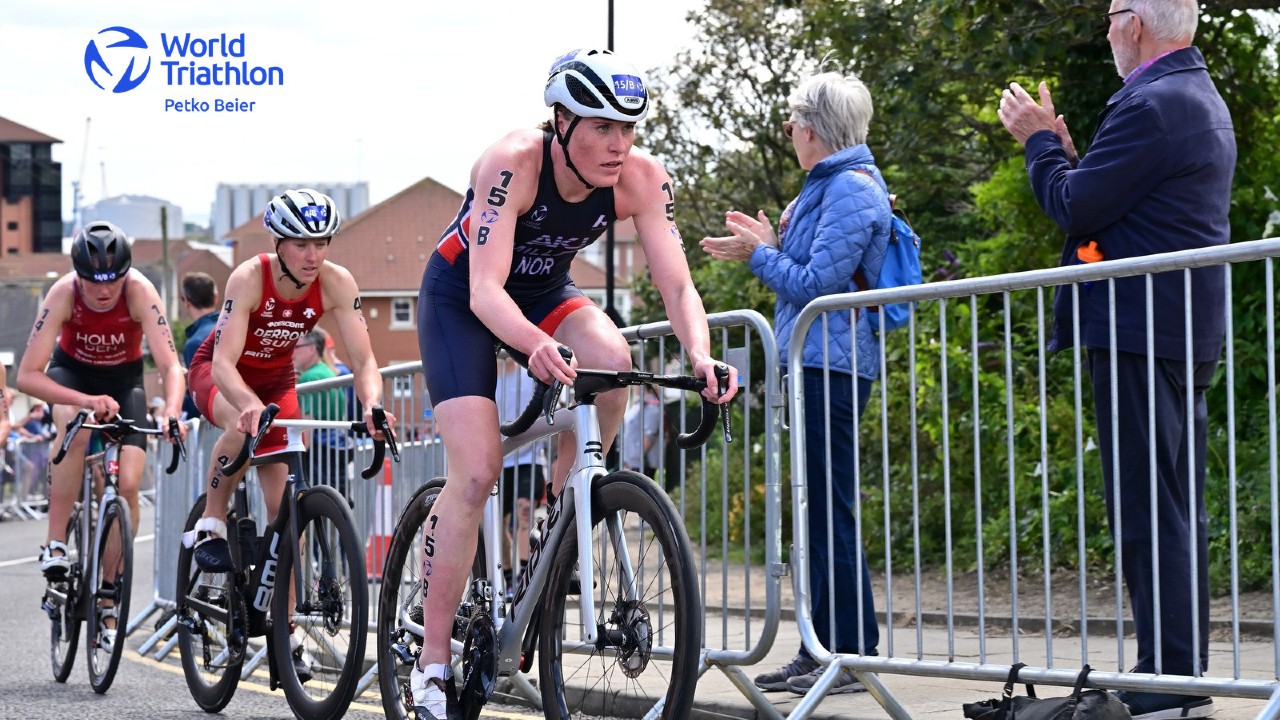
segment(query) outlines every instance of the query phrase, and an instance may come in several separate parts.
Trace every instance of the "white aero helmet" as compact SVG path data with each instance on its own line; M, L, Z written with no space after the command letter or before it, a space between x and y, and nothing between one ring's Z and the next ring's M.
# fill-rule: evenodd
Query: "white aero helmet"
M338 232L341 222L340 215L333 200L328 196L315 190L306 188L297 190L287 190L272 199L264 212L263 225L279 239L309 239L330 238Z
M549 108L559 103L578 117L599 118L625 122L639 122L647 116L650 105L644 77L634 66L620 59L609 50L579 49L563 55L552 64L544 92L544 102Z

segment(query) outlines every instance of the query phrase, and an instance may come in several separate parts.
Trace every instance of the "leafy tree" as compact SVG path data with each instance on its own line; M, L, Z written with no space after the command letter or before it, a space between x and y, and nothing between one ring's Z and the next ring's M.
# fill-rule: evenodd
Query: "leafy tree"
M819 68L855 71L870 87L876 107L868 143L925 242L925 261L941 278L955 274L988 275L1057 265L1063 235L1040 211L1028 187L1021 150L995 118L999 92L1013 80L1032 90L1046 81L1080 151L1086 153L1098 112L1119 86L1098 4L1076 0L868 0L834 3L823 0L710 2L692 18L697 43L665 71L658 112L645 128L647 146L664 159L678 186L677 208L694 277L710 311L750 307L772 317L773 295L740 263L708 262L695 240L723 232L723 210L766 210L775 220L805 178L780 130L792 85ZM917 394L908 394L906 332L888 338L890 437L905 446L911 402L916 406L919 451L914 476L941 489L940 440L945 436L955 458L971 458L982 447L980 473L990 481L975 497L971 469L950 487L957 559L970 566L979 560L970 527L983 526L984 564L1037 553L1048 536L1052 546L1075 549L1082 505L1087 564L1110 562L1096 452L1077 470L1073 370L1068 352L1047 359L1044 418L1040 410L1038 329L1035 292L923 307L917 318ZM1197 42L1234 117L1239 153L1231 211L1234 241L1261 238L1280 175L1280 78L1277 72L1275 0L1204 2ZM1235 344L1236 459L1229 468L1224 371L1211 391L1210 517L1226 518L1227 481L1234 468L1241 498L1267 498L1266 404L1274 389L1265 386L1265 347L1252 340ZM1257 263L1233 271L1235 338L1258 338L1265 332L1265 283ZM944 558L943 493L922 495L922 552L930 561ZM912 461L904 446L889 456L891 518L900 518L912 496ZM869 444L863 479L871 503L883 502L876 400L862 432ZM1237 508L1243 532L1267 534L1270 509L1265 500ZM1215 584L1220 587L1228 567L1225 523L1215 523L1210 543ZM1240 560L1245 585L1269 581L1265 546ZM636 288L647 320L662 310L651 287L643 279ZM940 395L944 377L935 343L945 321L948 333L947 397ZM974 376L980 389L982 417L974 417L967 389ZM1081 435L1095 436L1086 390ZM911 528L879 528L887 542L898 543ZM1051 564L1075 564L1074 552L1046 559ZM1052 499L1049 511L1039 505L1043 482ZM1006 301L1014 322L1007 335L1002 321ZM1049 467L1039 467L1042 442L1048 447ZM950 427L942 427L942 403L946 401ZM1011 410L1005 413L1005 386L1011 388ZM1015 479L1011 497L1003 478Z

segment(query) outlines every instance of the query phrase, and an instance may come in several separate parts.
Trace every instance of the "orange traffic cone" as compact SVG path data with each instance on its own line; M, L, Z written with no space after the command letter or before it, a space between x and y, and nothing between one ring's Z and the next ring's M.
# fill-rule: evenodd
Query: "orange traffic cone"
M366 570L369 580L381 580L386 556L390 548L395 521L392 483L391 460L385 459L382 475L378 482L378 490L372 531L366 545Z

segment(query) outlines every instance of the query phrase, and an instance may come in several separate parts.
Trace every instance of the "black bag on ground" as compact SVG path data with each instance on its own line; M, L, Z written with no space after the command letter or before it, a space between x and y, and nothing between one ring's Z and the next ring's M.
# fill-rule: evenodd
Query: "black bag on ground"
M1026 682L1027 696L1013 696L1013 689L1018 680L1018 673L1026 664L1018 663L1011 668L1002 697L975 703L963 703L963 716L972 720L1073 720L1077 718L1104 720L1129 720L1131 716L1126 706L1110 693L1100 689L1083 690L1088 675L1091 670L1090 666L1085 665L1079 675L1072 694L1064 697L1037 698L1032 684Z

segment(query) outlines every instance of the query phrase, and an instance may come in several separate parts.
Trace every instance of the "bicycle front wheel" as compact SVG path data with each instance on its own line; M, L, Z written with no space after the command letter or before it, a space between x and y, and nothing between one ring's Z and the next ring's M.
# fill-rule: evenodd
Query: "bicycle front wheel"
M375 637L380 689L385 715L390 720L413 720L415 716L409 685L409 676L420 654L423 635L423 572L425 564L435 552L424 544L424 532L428 525L436 501L445 484L445 478L433 478L417 490L398 519L387 555L378 606L377 628ZM479 542L472 567L472 579L483 577L485 573L483 542Z
M201 571L195 562L192 549L184 546L179 551L176 590L176 612L178 643L184 673L191 696L204 711L211 713L219 712L229 703L237 688L248 640L246 606L232 573L206 573ZM201 495L190 512L183 531L191 532L205 511L206 495ZM228 520L229 543L235 544L235 515L229 515Z
M580 583L592 582L596 601L591 616L583 619L574 579L580 557L575 530L569 526L551 567L539 636L539 681L546 717L558 720L593 715L642 717L661 703L661 718L673 720L688 717L693 703L701 641L700 603L692 554L683 523L665 492L650 479L634 472L615 472L598 479L592 488L593 578L581 578ZM595 627L600 637L592 645L581 641L584 620ZM572 506L565 507L562 522L573 520Z
M88 669L91 686L99 694L105 693L111 686L125 646L133 565L132 536L129 505L117 495L106 501L94 559L96 586L89 589L86 646Z
M79 639L82 608L80 601L81 575L81 560L80 513L85 511L78 501L68 521L66 539L67 553L70 569L62 580L48 583L42 605L51 622L51 666L56 682L63 683L67 680L74 664L77 643Z
M281 546L275 590L272 599L272 643L278 678L293 711L298 718L320 720L341 718L351 703L363 669L368 627L367 579L362 546L349 505L332 487L312 487L299 498L297 523L300 540L297 552ZM302 595L295 598L295 557L302 577Z

